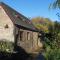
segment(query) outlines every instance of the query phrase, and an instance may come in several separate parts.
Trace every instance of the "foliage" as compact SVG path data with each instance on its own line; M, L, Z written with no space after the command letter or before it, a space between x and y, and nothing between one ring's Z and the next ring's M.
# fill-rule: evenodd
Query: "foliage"
M3 51L8 52L12 52L13 50L13 43L12 42L0 41L0 51L1 51L5 52Z
M47 60L60 60L60 23L56 21L56 23L55 21L53 26L49 26L49 33L45 35L45 42L44 47L45 45L45 51L44 55L46 59Z
M50 4L49 8L52 9L50 8L60 10L60 0L54 0L54 2ZM60 12L57 11L56 15L57 15L60 20Z
M55 50L52 49L48 50L45 54L44 52L46 60L60 60L60 49L53 49Z
M53 24L51 20L47 18L37 17L36 18L32 18L32 21L35 27L40 30L47 33L49 32L48 28L50 24L51 26Z
M46 60L60 60L60 22L55 21L55 22L50 21L48 18L44 18L39 17L32 19L32 21L36 28L37 28L45 33L44 36L45 34L44 39L44 51L43 55L45 56Z
M59 8L60 10L60 0L56 0L51 4L51 8L52 6L55 10L55 8Z
M45 56L46 60L60 60L60 22L54 21L56 22L53 22L46 18L37 17L37 18L32 19L32 21L36 28L37 28L45 33L44 36L45 34L44 39L44 51L43 55Z

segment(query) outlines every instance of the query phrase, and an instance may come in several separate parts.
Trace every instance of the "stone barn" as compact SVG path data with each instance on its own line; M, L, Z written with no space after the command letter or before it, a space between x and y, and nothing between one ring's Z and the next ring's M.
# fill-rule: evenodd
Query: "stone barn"
M0 3L0 42L1 40L6 41L12 42L16 45L22 47L25 51L29 52L33 52L35 50L39 47L42 47L42 42L41 44L39 35L40 33L39 32L34 26L31 21L31 20L28 19L28 18L21 14L16 11L4 3Z

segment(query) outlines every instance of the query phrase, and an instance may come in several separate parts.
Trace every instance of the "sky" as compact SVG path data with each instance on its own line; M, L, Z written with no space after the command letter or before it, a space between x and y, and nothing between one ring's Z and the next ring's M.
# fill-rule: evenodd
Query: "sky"
M49 9L50 2L51 3L55 0L0 0L0 2L4 2L5 3L20 13L29 18L32 18L40 16L41 17L48 18L54 21L57 21L55 20L59 21L59 19L57 15L55 14L60 11L58 10Z

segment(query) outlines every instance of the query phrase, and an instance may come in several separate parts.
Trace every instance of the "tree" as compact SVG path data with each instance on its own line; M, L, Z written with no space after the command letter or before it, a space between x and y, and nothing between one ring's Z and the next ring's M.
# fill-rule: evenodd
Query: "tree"
M60 10L60 0L55 0L52 5L54 9L55 8L59 8Z
M47 60L60 60L60 22L55 21L53 27L51 24L49 27L49 32L46 36L45 34L45 42L44 47L45 45L45 51L44 55L46 59Z
M37 17L35 18L33 18L32 21L35 27L40 30L46 33L48 33L48 29L49 25L52 25L53 23L49 18Z
M60 0L55 0L54 2L50 4L49 8L58 9L60 10ZM58 11L56 15L58 16L59 20L60 18L60 13Z
M60 60L60 22L55 21L54 24L55 25L50 25L49 28L49 33L45 34L45 45L44 43L45 51L44 55L46 59L47 60ZM52 7L55 9L59 8L60 10L60 0L56 0L49 6ZM57 14L59 18L60 16L60 14L58 13Z

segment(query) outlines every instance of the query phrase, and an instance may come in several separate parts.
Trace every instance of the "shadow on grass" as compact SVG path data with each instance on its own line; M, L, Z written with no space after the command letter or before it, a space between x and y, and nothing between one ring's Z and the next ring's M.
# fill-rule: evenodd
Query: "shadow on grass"
M28 59L32 60L31 59L30 53L29 55L25 50L18 46L17 45L16 50L18 52L14 53L10 53L4 52L0 52L0 60L30 60Z
M44 56L43 57L42 53L39 53L35 58L34 60L46 60Z

